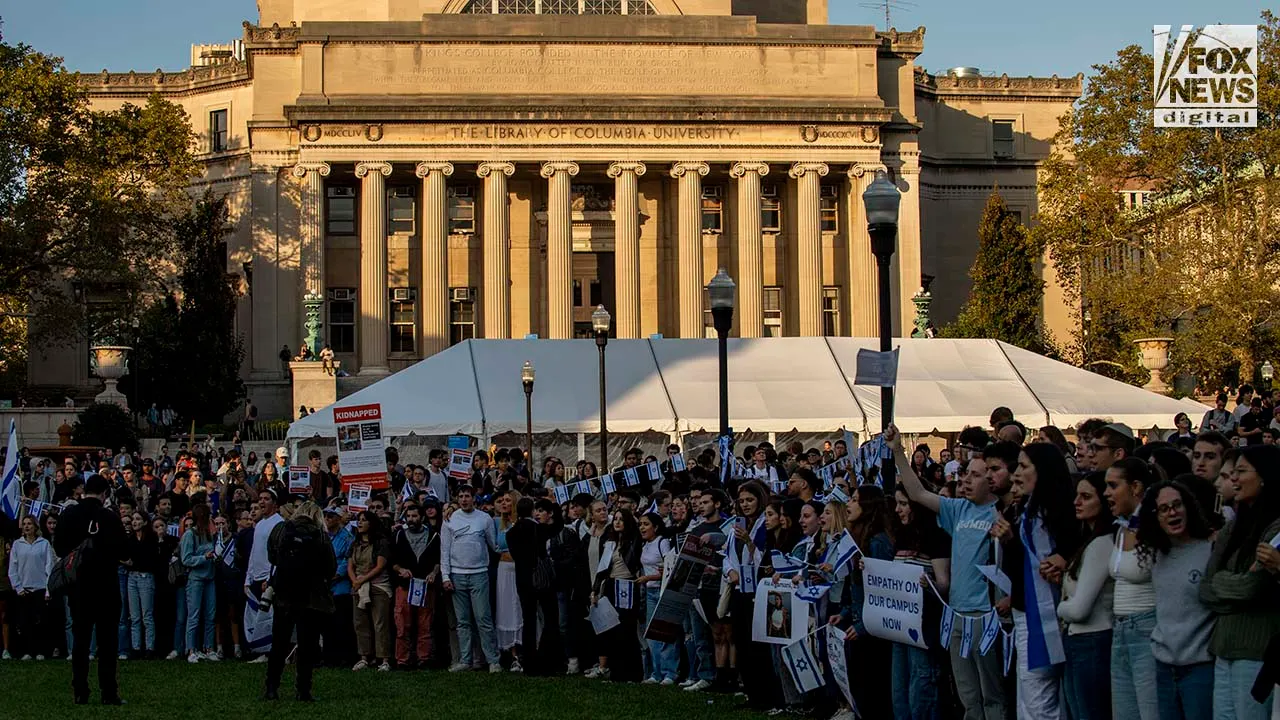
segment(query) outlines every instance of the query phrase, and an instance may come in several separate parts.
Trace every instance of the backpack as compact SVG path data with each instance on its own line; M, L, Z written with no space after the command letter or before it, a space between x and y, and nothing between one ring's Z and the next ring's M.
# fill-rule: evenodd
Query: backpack
M64 557L59 559L51 569L47 586L50 593L67 590L79 581L85 565L93 558L96 548L96 538L99 528L97 521L89 521L87 536L81 543Z
M288 521L283 524L282 536L275 559L273 584L280 590L288 589L294 591L304 590L317 579L320 554L316 551L319 533L318 528L304 527L292 521Z

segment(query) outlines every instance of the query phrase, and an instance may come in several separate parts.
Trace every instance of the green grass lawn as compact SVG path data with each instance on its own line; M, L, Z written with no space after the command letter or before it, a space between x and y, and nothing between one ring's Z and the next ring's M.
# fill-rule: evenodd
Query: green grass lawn
M134 661L120 663L121 693L128 703L123 709L98 705L95 666L91 671L92 694L89 706L73 706L70 688L71 669L68 661L43 661L7 661L0 664L0 716L6 720L52 720L65 717L102 718L245 720L252 718L367 718L443 720L538 720L656 720L663 717L681 720L757 720L765 716L735 709L741 698L725 695L683 692L677 687L658 687L573 678L526 678L517 674L490 675L482 672L450 673L441 671L381 673L323 669L316 672L315 693L319 701L315 706L294 702L292 668L287 669L280 701L271 704L260 701L266 666L227 662L190 665L184 662Z

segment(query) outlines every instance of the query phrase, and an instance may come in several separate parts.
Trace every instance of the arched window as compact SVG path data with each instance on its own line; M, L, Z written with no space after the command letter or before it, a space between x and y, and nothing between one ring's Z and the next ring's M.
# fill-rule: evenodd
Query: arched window
M564 15L652 15L657 14L648 0L472 0L462 12L469 14L541 14Z

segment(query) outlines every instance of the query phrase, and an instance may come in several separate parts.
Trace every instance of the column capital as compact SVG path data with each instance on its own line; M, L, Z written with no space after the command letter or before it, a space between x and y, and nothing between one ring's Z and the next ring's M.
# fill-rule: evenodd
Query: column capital
M691 172L701 176L705 176L709 174L709 167L707 163L698 161L685 161L673 163L670 170L671 177L676 178L680 178Z
M566 161L552 161L541 164L540 175L544 178L549 178L558 173L568 173L569 177L577 176L579 172L579 166L576 162Z
M795 162L789 170L789 176L797 179L809 173L816 173L821 177L825 177L829 172L829 167L826 163L814 162Z
M438 172L447 177L452 175L454 171L453 163L445 162L423 161L416 164L415 173L418 178L426 178L433 172Z
M736 178L740 178L753 171L762 177L768 175L770 169L768 163L760 162L751 161L747 162L741 162L733 164L730 169L730 175Z
M869 173L873 174L876 172L886 170L883 165L872 163L874 164L852 163L847 171L847 175L851 178L858 179Z
M376 172L386 177L390 176L392 172L392 166L389 162L381 161L367 161L356 163L354 172L357 178L363 178L371 172Z
M478 177L483 178L489 177L492 173L497 172L509 177L514 174L515 168L513 163L505 161L487 161L479 164L476 171Z
M292 173L295 177L304 178L310 172L316 172L322 177L328 177L331 172L331 167L328 163L320 162L300 162L292 168Z
M610 164L607 171L608 177L616 179L624 172L632 172L637 176L642 176L647 172L647 167L643 162L635 161L619 161Z

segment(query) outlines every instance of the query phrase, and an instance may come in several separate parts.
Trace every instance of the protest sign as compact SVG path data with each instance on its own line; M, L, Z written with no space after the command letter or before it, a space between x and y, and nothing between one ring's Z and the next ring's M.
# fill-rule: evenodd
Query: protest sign
M452 449L450 452L450 459L447 471L450 478L464 482L470 481L472 472L473 451L461 449Z
M832 674L855 716L859 716L856 703L851 691L846 653L844 632L832 625L827 625L824 633L829 667Z
M310 470L308 466L291 466L288 471L288 487L290 494L309 494L311 489L310 478Z
M589 619L593 629L598 636L620 624L620 619L616 610L610 602L607 597L601 597L589 610Z
M679 553L670 577L661 592L657 607L645 630L644 638L662 642L682 642L685 636L684 622L697 597L700 581L708 565L719 560L716 551L700 537L689 534L680 545Z
M805 637L808 631L809 605L796 597L794 585L788 580L781 580L775 584L772 578L764 578L757 583L752 628L752 641L782 645L789 645Z
M335 407L333 412L338 444L338 453L343 485L365 484L378 489L388 488L387 466L381 420L381 407L379 402L357 406Z
M863 557L863 585L865 596L863 607L863 621L868 632L873 636L926 649L922 628L923 606L923 591L920 580L922 569L917 565L887 561Z
M899 353L897 349L885 353L864 348L858 351L854 384L887 387L895 387L898 370Z
M372 492L370 486L366 485L351 485L347 491L347 506L349 511L363 511L368 509L368 502Z

